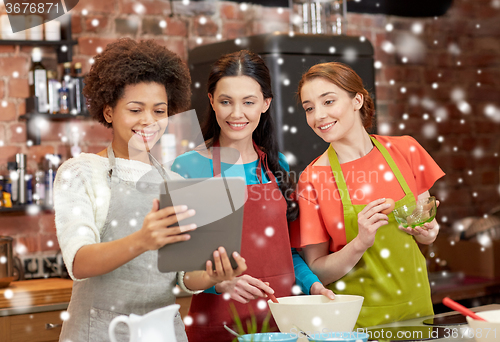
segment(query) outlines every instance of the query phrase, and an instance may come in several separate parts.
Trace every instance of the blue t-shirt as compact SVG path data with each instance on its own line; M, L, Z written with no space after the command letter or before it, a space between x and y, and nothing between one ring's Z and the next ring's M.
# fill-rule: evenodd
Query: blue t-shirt
M185 178L208 178L213 176L213 164L211 159L203 156L195 151L190 151L176 158L170 169ZM318 277L313 273L302 258L293 247L292 250L292 258L295 272L296 282L301 288L302 292L309 295L312 284L319 281ZM226 177L243 177L246 181L246 185L256 184L260 183L258 179L256 171L258 164L258 159L252 162L244 164L233 164L221 163L221 172ZM288 172L289 166L284 155L279 152L279 163L282 168ZM270 181L265 172L262 172L262 183L267 183ZM213 287L204 291L208 293L216 293L215 287Z

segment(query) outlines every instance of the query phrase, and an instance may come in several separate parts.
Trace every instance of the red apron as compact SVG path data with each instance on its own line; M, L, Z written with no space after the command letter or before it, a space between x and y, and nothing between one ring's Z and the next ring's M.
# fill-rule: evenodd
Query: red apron
M274 176L270 171L266 173L271 182L262 185L262 166L268 171L267 156L254 143L254 147L259 156L259 161L256 174L261 184L247 185L248 198L245 204L242 235L241 254L245 259L248 267L246 274L270 283L275 292L275 297L292 296L291 289L295 281L287 221L286 216L287 205ZM243 304L230 299L226 300L223 295L201 293L192 297L189 314L193 319L193 324L185 328L190 342L218 342L231 341L235 338L223 328L224 323L235 329L233 318L229 303L233 303L246 330L246 320L250 321L252 314L256 317L259 333L261 329L262 323L269 311L267 303L267 299L261 298L254 300L247 304ZM213 159L214 176L221 176L220 152L218 148L213 148ZM272 317L270 323L271 330L278 330ZM264 299L265 305L258 305L258 303Z

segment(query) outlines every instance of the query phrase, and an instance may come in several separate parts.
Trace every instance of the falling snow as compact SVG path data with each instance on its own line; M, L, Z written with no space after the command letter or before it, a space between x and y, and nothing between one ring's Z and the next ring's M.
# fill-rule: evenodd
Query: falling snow
M393 180L394 178L394 174L390 171L388 171L384 173L384 177L383 175L385 181L389 182Z
M396 39L395 44L398 55L406 57L409 61L416 62L422 61L425 57L426 51L426 47L424 43L417 37L411 34L405 33L397 35Z
M356 49L352 48L346 48L344 51L343 56L347 62L352 63L356 61L357 57L357 53Z
M60 319L63 321L67 321L70 317L70 314L66 311L62 311L60 315Z
M381 45L382 50L389 54L390 54L394 53L396 49L395 48L394 44L388 41L383 41Z
M8 289L4 291L4 297L7 299L12 299L14 295L13 291L10 289Z
M432 123L427 123L429 124L425 124L422 128L422 132L425 138L430 139L436 137L437 133L437 129L436 125Z
M342 291L345 290L346 286L346 283L345 282L340 280L341 281L337 281L335 286L338 291Z
M448 52L453 55L460 55L461 51L459 45L455 43L450 43L448 46Z
M297 163L297 159L295 155L290 152L285 152L284 154L287 161L290 166L295 166Z
M294 295L298 295L302 294L302 290L301 292L300 286L297 285L293 285L292 288L292 294Z
M193 323L193 318L191 316L187 315L188 316L185 316L183 321L186 326L191 326Z
M276 230L272 227L267 227L265 230L265 235L269 237L272 237L274 235L275 231Z
M322 323L322 319L319 317L314 317L312 320L313 327L314 326L319 327Z
M390 255L390 251L387 249L385 248L380 251L380 256L385 259L387 259Z
M491 120L496 123L500 123L500 108L498 108L494 105L493 104L489 104L484 107L484 112L485 116Z
M424 28L424 25L420 22L416 22L412 24L411 29L412 33L417 34L415 35L419 35L423 32Z

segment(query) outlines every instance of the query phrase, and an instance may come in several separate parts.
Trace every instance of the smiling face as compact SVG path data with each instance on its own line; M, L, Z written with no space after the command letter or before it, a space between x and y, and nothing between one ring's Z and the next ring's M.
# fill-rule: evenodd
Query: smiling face
M225 139L230 142L240 141L248 139L251 141L253 131L257 128L262 113L266 112L271 102L270 98L264 99L261 87L257 81L250 77L246 76L227 76L221 78L217 83L214 94L208 94L213 109L216 115L216 119L221 129L221 139Z
M107 122L111 122L113 129L113 141L112 145L118 157L124 158L128 158L132 155L146 151L146 145L150 150L164 133L168 123L168 98L164 85L157 83L140 83L132 85L126 85L123 96L118 100L114 108L107 106L104 110L104 116Z
M300 96L306 115L308 125L315 131L315 133L325 141L330 143L350 138L354 135L364 131L359 111L363 103L363 96L358 93L353 98L344 90L328 80L318 77L304 83L300 91Z

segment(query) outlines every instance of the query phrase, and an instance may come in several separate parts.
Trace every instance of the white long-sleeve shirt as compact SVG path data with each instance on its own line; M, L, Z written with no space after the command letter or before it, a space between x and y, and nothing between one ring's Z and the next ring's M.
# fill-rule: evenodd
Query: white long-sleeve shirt
M58 242L69 274L73 280L83 280L74 278L73 271L73 261L78 250L83 246L100 242L100 237L108 212L111 192L108 183L107 177L110 166L108 158L96 154L82 153L79 157L70 159L65 162L59 167L54 184L54 199L55 219ZM152 169L151 165L129 159L116 158L116 164L115 171L120 179L135 182ZM177 174L166 170L171 179L183 179Z

